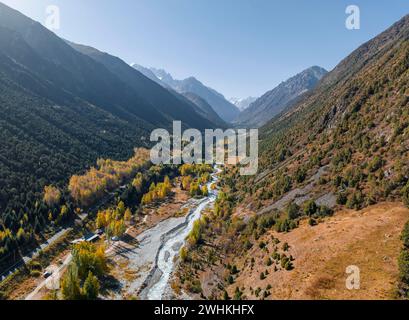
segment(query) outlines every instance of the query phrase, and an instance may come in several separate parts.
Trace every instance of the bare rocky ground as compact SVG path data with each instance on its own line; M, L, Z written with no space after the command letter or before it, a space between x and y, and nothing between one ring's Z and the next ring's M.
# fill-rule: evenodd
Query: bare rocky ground
M270 204L266 206L262 209L257 212L257 215L261 215L269 212L275 209L280 210L284 210L285 207L289 202L294 201L298 205L300 205L306 201L312 199L312 192L321 177L326 173L327 167L325 166L319 169L316 174L312 176L304 187L300 188L296 188L290 191L284 195L281 199ZM327 193L320 195L316 200L317 205L325 205L328 207L333 208L336 204L336 196L332 193Z
M146 298L143 290L146 286L149 279L153 277L160 277L160 274L154 273L155 261L160 248L166 235L177 227L185 222L186 216L174 217L167 218L159 222L154 226L138 234L135 238L134 243L119 242L113 245L108 252L108 256L113 263L112 274L119 282L118 288L110 293L109 299L120 299L133 297L137 297L142 299ZM177 210L185 208L184 212L189 213L191 208L195 207L199 201L195 199L189 199L186 204Z

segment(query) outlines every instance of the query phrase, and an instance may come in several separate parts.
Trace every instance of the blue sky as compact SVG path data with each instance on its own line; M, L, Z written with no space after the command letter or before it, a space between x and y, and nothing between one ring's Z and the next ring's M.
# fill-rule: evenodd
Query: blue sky
M282 81L310 66L317 65L330 69L362 43L372 38L409 12L409 1L405 0L284 0L116 0L0 0L43 24L47 15L45 9L50 4L59 6L61 15L61 28L55 33L77 43L87 44L120 57L128 63L135 62L145 66L164 68L178 78L193 76L224 94L227 98L236 97L258 96L271 89ZM349 30L345 29L346 7L351 4L358 5L361 11L361 30Z

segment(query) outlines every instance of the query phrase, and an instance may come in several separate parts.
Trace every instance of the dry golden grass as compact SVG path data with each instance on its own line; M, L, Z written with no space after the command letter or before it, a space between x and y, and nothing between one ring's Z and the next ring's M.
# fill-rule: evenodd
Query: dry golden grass
M398 269L397 260L401 247L400 234L404 224L409 218L409 209L400 204L394 203L383 203L358 211L349 210L340 212L316 226L310 227L307 223L303 223L300 227L286 234L281 234L274 232L264 235L260 240L268 241L273 233L282 242L288 242L290 246L289 252L295 259L294 264L295 268L291 271L281 270L276 272L265 265L267 253L254 246L245 257L235 259L235 262L242 270L234 284L229 287L228 291L231 296L237 286L244 286L246 296L251 299L256 299L250 292L249 288L264 288L268 285L272 286L270 299L393 299L396 289ZM345 283L348 276L345 268L351 264L360 267L360 290L347 290ZM256 261L253 270L243 262L247 259L249 261L252 256ZM269 273L265 280L260 280L259 274L268 268ZM271 255L273 244L269 243L268 247Z

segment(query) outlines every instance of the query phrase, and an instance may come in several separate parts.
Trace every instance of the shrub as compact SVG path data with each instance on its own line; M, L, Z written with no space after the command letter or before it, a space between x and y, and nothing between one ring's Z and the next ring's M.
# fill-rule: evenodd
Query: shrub
M255 296L258 297L261 291L261 289L259 286L255 291Z
M280 254L278 252L274 252L272 255L272 257L273 259L278 261L280 258Z
M244 246L246 250L250 250L251 249L253 245L252 244L249 240L246 240L245 244L244 245Z
M341 205L345 205L346 204L348 199L347 200L347 195L343 192L342 192L337 195L337 199L336 200L337 204Z
M233 284L234 283L234 279L232 275L229 275L227 279L228 284Z
M398 260L399 270L399 274L401 281L407 285L409 285L409 251L407 250L403 250L400 255Z
M261 229L267 229L271 227L275 224L275 215L274 213L270 213L260 217L257 221L257 226Z
M301 167L297 168L297 169L295 173L295 179L298 183L302 183L305 180L306 176L307 173L305 168L304 167Z
M188 290L192 293L196 293L197 294L202 292L201 284L199 280L195 280L187 284L187 286Z
M188 251L184 245L180 250L179 254L180 256L181 261L183 262L187 261Z
M276 225L276 230L279 232L287 232L297 227L298 226L296 222L294 220L288 219L284 219L286 220L280 220Z
M328 207L324 205L319 206L318 215L322 217L329 216L333 214L333 210Z
M36 261L33 261L30 265L30 269L34 271L35 270L41 270L42 268L42 267L40 263Z
M309 225L311 226L315 226L317 223L315 219L311 218L308 220Z
M226 290L224 290L223 295L223 300L230 300L230 296L229 298L228 294Z
M402 190L402 199L405 205L409 206L409 181L404 188Z
M234 295L234 300L241 300L242 298L243 292L240 292L242 291L238 288L240 287L236 287Z
M288 219L295 219L299 217L300 215L300 209L298 205L292 202L287 206L286 212L287 210Z
M281 267L288 271L293 269L293 265L292 264L291 259L286 256L283 256L281 260Z
M403 242L403 244L408 250L409 248L409 220L405 225L403 229L401 237Z
M311 216L317 212L318 208L314 200L309 200L304 203L304 206L303 210L305 215L310 216Z
M239 271L236 266L237 265L233 265L230 271L233 275L238 273Z
M351 193L348 197L348 199L346 205L349 209L360 209L361 206L364 201L364 198L361 192L359 191L358 191Z
M41 272L37 270L33 270L30 272L30 276L37 278L41 276Z
M368 169L370 172L374 172L381 168L383 166L383 162L381 158L379 156L375 156L368 164Z

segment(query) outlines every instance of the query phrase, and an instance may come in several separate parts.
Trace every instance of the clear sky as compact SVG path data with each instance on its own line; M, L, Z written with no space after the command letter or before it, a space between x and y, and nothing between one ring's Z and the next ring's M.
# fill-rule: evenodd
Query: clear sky
M282 81L312 65L319 65L330 70L344 57L364 42L372 38L409 12L409 0L224 0L0 0L40 22L45 23L47 5L57 5L60 9L61 27L56 33L60 36L75 42L89 45L118 56L129 63L135 62L148 67L164 68L176 78L195 77L224 94L227 98L236 97L258 96L271 89ZM349 30L345 28L346 8L350 4L359 5L361 13L361 30Z

